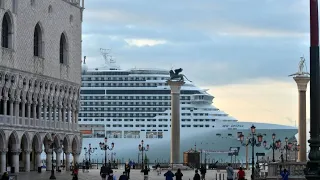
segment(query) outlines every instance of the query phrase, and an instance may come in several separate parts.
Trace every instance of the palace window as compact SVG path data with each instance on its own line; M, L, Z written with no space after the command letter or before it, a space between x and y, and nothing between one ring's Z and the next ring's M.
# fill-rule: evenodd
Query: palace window
M62 33L60 39L60 57L59 57L61 65L62 64L66 64L67 62L66 63L67 59L67 43L66 38L64 33Z
M12 34L11 36L10 32L12 28L11 18L10 17L8 13L5 13L4 17L3 18L2 25L1 38L2 36L1 41L1 46L5 48L11 48L10 45Z
M42 31L40 26L39 23L35 26L34 35L34 56L36 56L40 57L42 54Z

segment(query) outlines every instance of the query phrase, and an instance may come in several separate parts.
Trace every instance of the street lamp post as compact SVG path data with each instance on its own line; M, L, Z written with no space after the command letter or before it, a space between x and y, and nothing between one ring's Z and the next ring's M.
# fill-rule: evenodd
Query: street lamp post
M295 161L297 161L297 153L300 149L300 145L299 144L298 145L296 141L291 148L292 152L293 150L295 154ZM289 146L290 148L290 145Z
M141 150L142 159L141 157L142 161L141 165L142 164L141 170L143 170L144 166L144 153L143 155L144 151L148 151L149 150L149 146L148 143L146 147L144 146L144 142L145 141L141 140L141 144L139 144L138 149L140 152Z
M99 145L102 151L103 149L105 152L105 167L107 164L107 150L111 150L109 151L113 150L115 144L114 144L112 141L111 146L107 145L107 139L109 138L105 137L104 140L104 142L100 142Z
M249 139L248 143L243 143L244 141L244 136L242 133L240 136L240 141L243 146L246 146L251 145L252 147L252 176L251 174L252 180L254 180L254 147L257 146L257 147L261 146L261 144L263 136L259 134L258 136L255 131L256 129L256 128L253 124L251 127L251 137L249 137ZM257 136L257 139L254 137Z
M285 144L286 143L284 147L282 148L281 146L281 142L280 138L277 142L277 147L281 152L281 154L284 154L282 152L285 150L286 159L285 157L286 163L287 161L288 153L287 155L288 150L290 150L289 144L291 147L292 143L288 143L288 139L286 136L285 140ZM282 162L283 160L282 159L284 158L281 158Z
M93 152L98 148L93 148L92 149L91 144L89 144L89 148L84 147L86 148L84 148L85 152L85 153L89 155L89 168L91 165L91 153L95 153Z
M270 147L267 147L267 141L265 141L263 142L263 146L264 146L266 150L268 150L272 148L273 152L272 150L273 154L273 157L272 162L275 162L275 149L278 149L278 145L277 147L278 141L275 142L276 135L274 132L272 135L272 144L270 144Z

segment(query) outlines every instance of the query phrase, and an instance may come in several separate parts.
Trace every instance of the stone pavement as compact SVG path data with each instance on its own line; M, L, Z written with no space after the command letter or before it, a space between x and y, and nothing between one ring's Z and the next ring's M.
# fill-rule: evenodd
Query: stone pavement
M47 172L37 173L38 172L20 173L18 175L18 180L49 180L49 179L51 172L49 171L45 171ZM99 175L100 171L96 169L92 169L88 172L83 173L81 169L80 168L79 175L79 180L99 180L101 179ZM221 180L225 180L226 178L226 174L225 170L223 171L218 172L215 170L207 170L206 179L207 180L216 180L216 176L220 180L219 178L219 174L221 174ZM72 180L71 172L62 171L61 173L55 172L56 179L59 180ZM156 171L155 170L151 170L149 174L149 180L165 180L165 177L162 175L166 172L164 170L161 175L158 176ZM141 171L139 170L131 170L130 177L131 180L143 180L143 174L139 172ZM184 174L183 179L186 180L192 180L194 175L194 171L193 170L190 170L181 172ZM114 169L114 173L118 179L121 174L123 173L123 169L118 169L120 170ZM250 177L250 174L247 174L247 177Z

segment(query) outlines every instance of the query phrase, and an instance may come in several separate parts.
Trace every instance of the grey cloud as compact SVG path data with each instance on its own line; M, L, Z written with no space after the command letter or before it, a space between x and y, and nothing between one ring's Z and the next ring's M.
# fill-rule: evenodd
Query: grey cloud
M308 15L296 7L307 5L307 2L299 0L294 1L282 0L267 0L263 1L249 0L204 0L200 3L195 1L187 0L170 1L142 0L131 1L127 0L110 0L106 1L92 0L87 3L83 33L83 54L87 56L89 66L94 67L102 65L103 61L98 48L112 48L115 57L123 68L142 67L157 67L167 69L173 67L184 67L186 75L200 85L206 86L210 85L231 83L245 81L249 79L265 77L285 79L287 75L294 72L297 68L299 57L304 54L308 59L308 47L303 43L308 42L308 37L291 35L270 37L266 36L222 36L216 32L229 28L243 27L249 29L256 29L265 30L267 34L269 30L287 32L304 33L308 32ZM130 46L125 42L125 38L146 39L156 39L169 41L165 44L146 47L138 47ZM127 28L131 24L134 28Z

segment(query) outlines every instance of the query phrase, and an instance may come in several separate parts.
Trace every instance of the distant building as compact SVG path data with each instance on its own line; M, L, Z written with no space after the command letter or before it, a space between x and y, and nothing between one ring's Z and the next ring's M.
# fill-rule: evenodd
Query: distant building
M0 173L4 172L8 166L16 172L35 170L42 165L40 155L43 151L47 153L47 159L46 164L47 170L51 170L51 164L52 150L58 155L56 159L59 161L63 149L69 167L71 153L76 161L81 151L81 139L77 122L79 107L79 92L81 80L81 42L83 3L78 0L0 0L0 23L1 27L0 46L0 143ZM53 139L53 149L50 144Z

